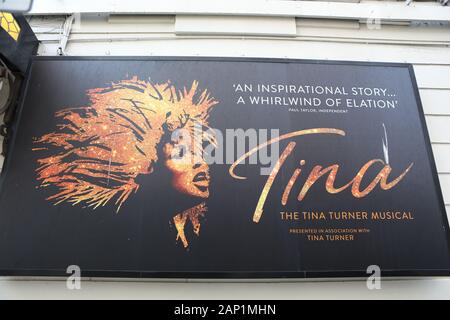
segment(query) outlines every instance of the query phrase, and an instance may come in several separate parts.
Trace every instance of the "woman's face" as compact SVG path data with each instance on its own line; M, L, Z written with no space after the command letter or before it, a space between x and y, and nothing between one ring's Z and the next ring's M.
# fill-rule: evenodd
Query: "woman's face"
M172 184L175 189L181 193L196 197L207 198L209 195L209 183L210 179L209 172L209 165L204 161L202 150L196 151L193 146L187 145L182 139L175 142L167 143L164 146L163 151L165 158L165 165L172 173Z

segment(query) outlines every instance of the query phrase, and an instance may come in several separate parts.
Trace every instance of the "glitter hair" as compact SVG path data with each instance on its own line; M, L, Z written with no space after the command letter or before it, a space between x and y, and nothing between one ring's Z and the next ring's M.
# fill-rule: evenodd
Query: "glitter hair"
M197 80L193 82L190 89L177 90L170 81L158 84L140 80L134 78L113 83L109 87L92 89L87 92L90 102L87 107L69 108L56 112L55 117L60 119L57 130L35 139L35 151L47 150L51 156L38 159L37 178L41 187L53 186L59 189L57 193L47 198L57 204L65 201L73 204L84 203L90 207L96 208L104 205L113 198L118 210L133 192L137 191L139 187L135 180L139 174L151 174L154 164L158 159L157 148L163 134L181 128L192 131L197 124L208 128L208 117L211 109L217 102L206 90L199 92Z

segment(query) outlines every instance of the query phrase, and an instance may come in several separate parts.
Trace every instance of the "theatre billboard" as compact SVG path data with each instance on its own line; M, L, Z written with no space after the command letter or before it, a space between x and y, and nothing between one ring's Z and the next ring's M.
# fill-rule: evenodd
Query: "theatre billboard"
M450 264L448 224L413 71L411 65L297 60L152 58L74 58L35 58L31 64L13 142L2 177L0 189L0 269L2 274L64 276L69 265L77 265L84 276L232 278L304 278L365 276L368 266L377 265L384 276L429 276L450 274Z

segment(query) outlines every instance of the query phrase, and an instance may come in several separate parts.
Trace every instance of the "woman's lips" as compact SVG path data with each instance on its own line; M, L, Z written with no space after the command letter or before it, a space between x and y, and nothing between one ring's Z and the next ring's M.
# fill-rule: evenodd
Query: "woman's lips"
M200 172L198 173L194 176L193 181L195 183L197 182L208 181L208 178L206 172Z

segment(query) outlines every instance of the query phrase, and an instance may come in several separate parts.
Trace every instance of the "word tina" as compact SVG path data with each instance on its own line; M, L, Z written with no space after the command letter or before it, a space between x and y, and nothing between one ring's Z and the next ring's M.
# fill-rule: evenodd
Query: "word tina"
M180 306L176 306L174 310L174 315L188 315L201 316L201 318L206 318L209 314L224 315L276 315L276 305L257 305L247 304L237 305L239 304L224 305L220 304L215 307L190 306L182 304Z
M356 198L361 198L367 196L379 183L381 190L389 190L399 183L406 175L414 164L412 163L397 177L393 179L389 182L388 179L392 169L391 166L380 159L372 159L364 164L356 174L352 180L342 186L335 187L335 180L340 166L336 164L324 168L319 165L314 166L310 172L297 197L298 201L302 201L314 183L323 176L327 175L325 186L326 191L331 194L337 194L349 188L352 195ZM260 149L264 148L273 143L298 136L320 134L331 134L345 136L345 131L332 128L315 128L313 129L301 130L285 134L261 144L244 154L231 165L229 171L230 175L236 179L246 179L246 177L238 176L234 171L237 165L256 152ZM291 141L283 151L268 177L259 198L253 217L253 221L258 223L262 215L265 201L277 175L286 160L293 151L296 146L295 142ZM295 169L285 188L281 198L281 204L286 205L292 189L297 180L302 172L302 166L306 163L305 160L300 160L300 167ZM361 183L368 169L376 164L384 165L375 177L366 188L361 190Z

